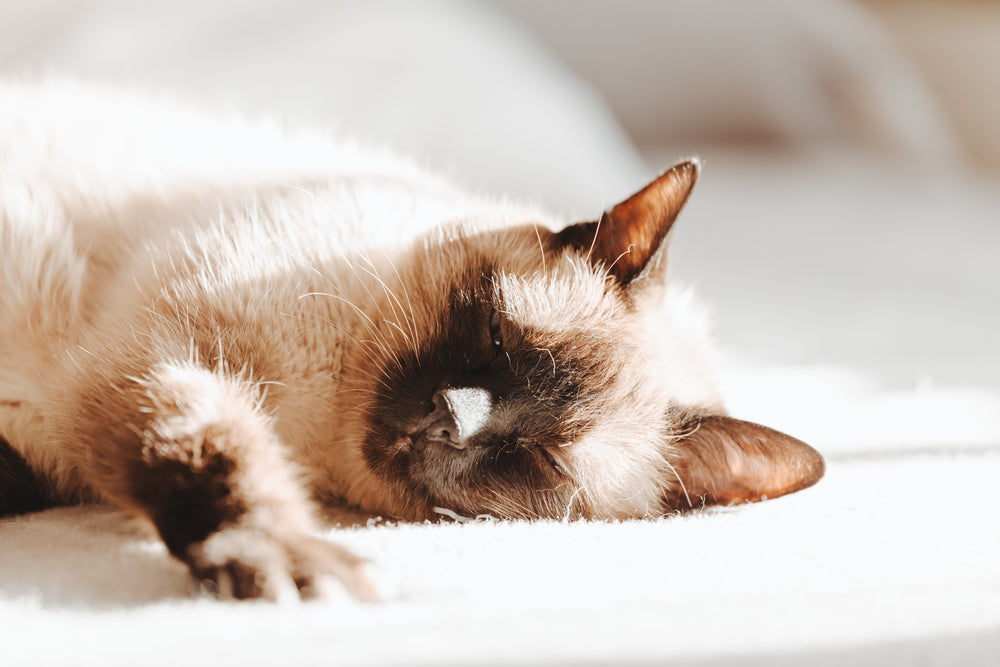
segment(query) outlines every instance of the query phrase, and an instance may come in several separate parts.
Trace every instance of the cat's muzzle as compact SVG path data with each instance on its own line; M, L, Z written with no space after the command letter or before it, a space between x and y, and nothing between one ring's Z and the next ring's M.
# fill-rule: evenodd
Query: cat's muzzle
M444 387L436 391L432 399L433 410L422 419L415 430L409 434L414 442L433 442L447 445L457 449L464 449L472 437L479 433L488 422L493 408L493 397L489 391L480 387Z

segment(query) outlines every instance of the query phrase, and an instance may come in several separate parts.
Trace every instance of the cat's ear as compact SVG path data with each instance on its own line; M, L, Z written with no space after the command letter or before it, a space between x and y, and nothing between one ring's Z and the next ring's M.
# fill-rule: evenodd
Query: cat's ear
M668 474L677 478L670 480L665 500L666 508L683 509L709 504L729 505L768 499L801 490L816 483L824 474L825 464L821 454L803 442L771 428L725 416L713 415L704 417L691 424L684 436L671 444L667 457L672 469Z
M646 277L661 273L665 268L665 238L692 191L700 170L700 162L694 158L676 164L639 191L604 213L598 221L580 223L567 227L556 235L557 247L569 247L584 254L589 261L604 268L624 287L640 276Z

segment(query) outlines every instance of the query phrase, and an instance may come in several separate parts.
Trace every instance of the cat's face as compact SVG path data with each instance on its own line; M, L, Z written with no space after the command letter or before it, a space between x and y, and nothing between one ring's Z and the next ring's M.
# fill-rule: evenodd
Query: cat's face
M663 431L662 415L649 410L656 397L644 397L636 368L642 365L641 353L630 337L628 305L603 278L574 258L549 256L545 272L540 266L527 273L492 255L479 240L454 240L465 259L422 299L433 304L413 347L400 349L382 368L382 380L374 388L378 395L369 413L368 462L377 473L401 485L421 501L463 514L514 517L551 517L592 514L589 495L581 492L585 479L608 477L589 474L580 451L596 432L631 430L631 442L621 442L621 456L637 456L627 450L651 445ZM639 420L650 433L638 433L619 417L638 413L655 421ZM643 460L630 475L650 470ZM632 480L640 487L646 480Z
M664 289L663 240L694 183L698 165L685 162L603 216L600 223L582 223L556 233L529 224L490 232L439 234L414 250L402 272L399 296L379 310L383 317L372 383L363 453L368 467L412 508L412 518L423 516L437 507L470 517L482 514L505 518L624 517L655 515L668 511L679 487L675 441L693 422L651 373L649 338L642 330L642 311Z

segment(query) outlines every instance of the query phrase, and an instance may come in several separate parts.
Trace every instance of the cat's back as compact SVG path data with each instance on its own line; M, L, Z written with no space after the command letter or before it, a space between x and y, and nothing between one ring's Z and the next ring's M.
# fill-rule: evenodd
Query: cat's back
M253 190L259 195L269 188L307 188L320 182L326 185L363 179L389 181L418 191L444 188L444 184L409 162L389 154L360 148L350 142L335 138L329 132L287 127L272 118L252 119L235 113L186 105L165 94L55 78L48 81L0 81L0 186L6 195L0 204L14 198L11 191L27 189L35 204L49 199L53 205L74 208L71 223L77 228L116 221L126 227L142 226L141 216L112 215L117 209L172 206L176 213L198 200L209 200L217 208L220 199ZM157 228L170 222L157 219Z
M422 232L422 224L442 220L461 198L446 183L393 156L363 150L323 132L289 130L278 123L186 106L161 94L64 80L0 82L0 414L0 424L20 420L21 407L38 400L38 378L100 321L123 310L123 294L154 291L163 266L172 265L177 253L200 252L200 261L227 265L234 276L270 269L279 258L307 263L338 255L350 247L402 241Z
M105 284L141 250L164 250L171 238L212 235L223 224L232 235L245 233L256 238L274 236L287 248L297 244L315 251L335 251L346 244L369 246L412 238L441 220L461 215L448 209L462 206L463 197L450 184L395 156L358 147L322 131L290 129L271 119L249 119L240 115L184 105L164 94L59 79L40 82L0 81L0 253L6 269L0 276L8 290L32 281L44 256L48 266Z

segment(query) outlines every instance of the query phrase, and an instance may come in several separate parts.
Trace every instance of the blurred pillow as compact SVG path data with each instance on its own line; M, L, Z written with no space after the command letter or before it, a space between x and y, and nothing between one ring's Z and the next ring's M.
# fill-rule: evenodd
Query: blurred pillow
M486 5L445 0L416 3L402 1L370 3L317 0L179 0L169 3L138 3L127 0L39 0L28 3L0 3L0 68L1 72L50 71L118 81L152 83L252 111L265 111L337 125L344 132L397 149L457 175L462 181L489 191L539 199L552 207L590 216L637 187L648 174L630 142L601 100L504 14Z
M638 142L645 144L695 144L724 141L774 142L779 143L852 142L927 158L951 157L956 151L952 133L926 87L877 26L860 8L842 0L715 0L706 3L701 0L618 0L612 4L598 0L493 0L520 17L577 71L582 72L606 95L610 105Z

